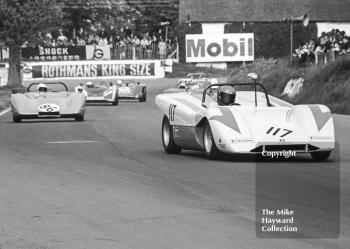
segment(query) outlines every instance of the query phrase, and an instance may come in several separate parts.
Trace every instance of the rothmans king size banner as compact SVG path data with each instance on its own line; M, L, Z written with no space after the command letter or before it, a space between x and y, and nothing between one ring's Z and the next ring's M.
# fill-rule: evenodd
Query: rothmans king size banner
M233 62L254 61L254 33L231 33L229 34L204 34L186 35L186 62Z
M34 79L57 79L78 78L82 79L115 78L119 79L124 78L162 78L165 76L164 67L162 67L160 61L155 60L133 61L131 60L127 61L73 61L65 62L61 61L51 62L26 62L23 69L23 77L25 80Z

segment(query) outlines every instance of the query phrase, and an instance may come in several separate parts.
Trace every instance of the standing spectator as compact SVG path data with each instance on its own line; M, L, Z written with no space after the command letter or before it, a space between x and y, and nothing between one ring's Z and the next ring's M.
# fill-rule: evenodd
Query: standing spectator
M125 36L120 40L119 44L120 58L122 60L126 59L126 49L127 41L125 37Z
M136 49L136 57L134 58L139 59L141 58L141 42L138 36L136 35L134 39L134 41Z
M335 42L333 46L332 47L333 57L333 61L341 52L341 48L338 42Z
M307 62L310 63L314 63L315 59L315 55L314 52L315 48L315 44L313 40L310 40L308 44L307 51L308 49L307 54Z
M148 59L147 56L147 49L149 45L149 43L146 37L147 36L144 36L140 43L141 47L141 51L142 59Z
M315 52L315 60L316 64L323 64L325 60L325 52L324 54L325 48L320 44L316 47Z
M350 46L348 37L344 36L340 44L341 48L341 54L345 54L349 52L349 50Z
M59 32L59 34L57 38L57 45L60 46L65 46L67 44L68 40L67 38L63 33L62 29L60 29Z
M81 40L86 40L87 39L87 35L83 28L80 28L77 33L77 37Z
M136 58L136 40L133 33L132 32L130 36L131 46L131 57L134 61Z
M158 46L158 41L156 36L154 35L153 34L151 42L152 54L152 59L156 59L158 57L157 54L158 56L157 50L158 52L157 44Z
M53 47L60 46L56 41L55 39L52 39L51 45L49 46Z
M77 37L77 45L80 46L85 46L86 45L86 41L83 39L79 37Z
M127 36L125 40L126 50L126 59L132 59L133 54L132 53L133 48L132 45L132 40L130 36Z
M164 41L162 37L160 37L160 41L158 45L159 52L160 58L161 59L165 59L166 57L166 51L167 45Z
M99 44L97 45L102 46L107 46L108 44L108 42L106 36L105 38L100 38L99 40Z
M43 45L47 47L51 47L52 45L52 37L51 33L46 33L43 41Z
M150 36L148 36L147 41L148 41L147 50L147 59L152 59L152 50L153 52L152 47L152 40Z

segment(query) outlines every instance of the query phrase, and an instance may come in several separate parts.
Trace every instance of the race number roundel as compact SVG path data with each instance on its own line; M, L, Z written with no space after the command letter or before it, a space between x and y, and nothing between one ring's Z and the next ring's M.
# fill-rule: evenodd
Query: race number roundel
M55 104L51 103L46 103L48 104L43 104L39 106L39 111L42 112L58 112L59 110L59 106Z

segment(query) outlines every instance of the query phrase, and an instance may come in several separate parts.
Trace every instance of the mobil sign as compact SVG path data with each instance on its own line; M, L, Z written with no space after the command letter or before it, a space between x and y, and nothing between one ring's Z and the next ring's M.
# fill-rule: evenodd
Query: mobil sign
M220 62L243 61L254 61L254 33L232 33L230 34L204 34L186 35L186 62Z

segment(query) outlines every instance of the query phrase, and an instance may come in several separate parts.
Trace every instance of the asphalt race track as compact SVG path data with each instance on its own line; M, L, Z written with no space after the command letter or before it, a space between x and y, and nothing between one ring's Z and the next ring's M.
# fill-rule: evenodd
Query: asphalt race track
M105 249L109 248L180 249L239 249L266 248L301 249L318 248L333 249L350 247L350 134L350 117L335 115L337 140L340 145L340 181L341 185L340 236L335 239L259 239L255 232L255 161L250 158L232 158L215 161L208 161L202 153L188 152L178 155L168 155L163 152L160 133L162 113L155 106L154 97L164 89L177 84L175 79L147 81L148 87L147 103L120 101L119 106L88 106L85 122L53 120L13 123L9 112L0 118L0 248L77 248ZM320 184L327 191L327 175L322 171L311 178L311 184ZM303 166L307 175L308 159L289 163L291 168L295 164Z

